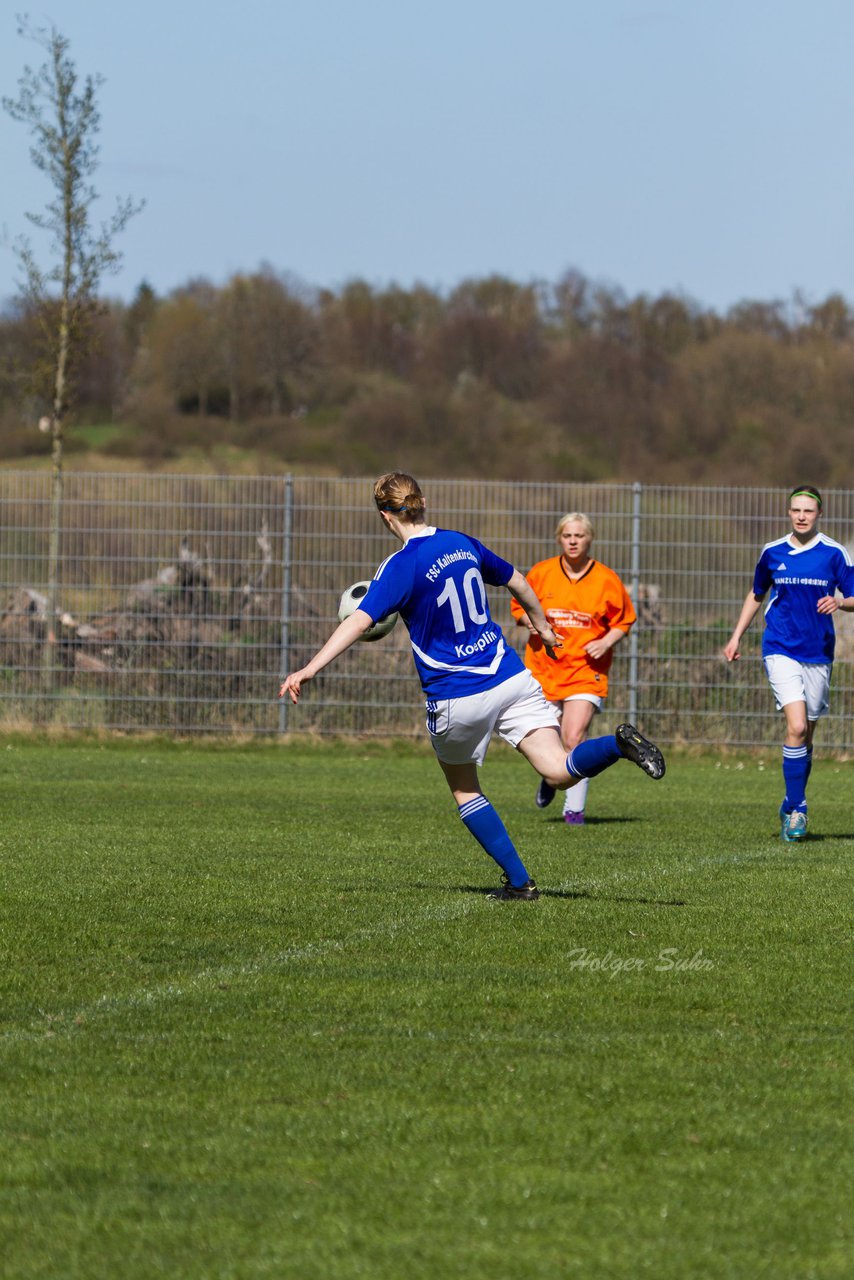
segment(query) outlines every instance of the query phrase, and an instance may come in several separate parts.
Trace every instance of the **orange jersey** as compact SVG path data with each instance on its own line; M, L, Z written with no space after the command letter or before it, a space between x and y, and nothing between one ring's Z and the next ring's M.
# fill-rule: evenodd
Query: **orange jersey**
M556 703L573 694L588 693L607 697L608 671L612 662L613 650L609 650L600 660L593 660L584 650L585 645L617 628L627 633L637 618L630 597L616 572L594 560L580 579L572 583L564 570L560 555L534 565L526 577L541 603L549 623L562 642L556 661L549 658L539 637L531 634L524 655L525 664L541 685L548 700ZM516 621L520 620L524 611L516 601L511 600L511 610Z

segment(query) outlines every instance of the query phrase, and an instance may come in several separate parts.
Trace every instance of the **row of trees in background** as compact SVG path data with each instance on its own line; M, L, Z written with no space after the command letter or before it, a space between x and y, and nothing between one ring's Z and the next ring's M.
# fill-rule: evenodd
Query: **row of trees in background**
M131 303L100 301L100 280L121 262L113 242L142 204L125 199L99 231L93 224L100 76L79 77L63 34L21 21L20 32L47 55L39 70L24 69L16 98L2 98L3 109L30 132L32 161L50 180L51 200L28 220L49 238L52 266L41 268L27 239L17 245L24 283L20 296L0 313L0 454L8 458L52 449L55 480L51 528L58 529L63 449L93 443L85 424L116 425L102 442L109 451L163 462L192 446L205 450L234 444L291 469L371 472L393 465L449 476L779 483L801 476L819 484L848 485L854 478L849 429L854 416L854 315L844 298L741 303L722 316L678 295L631 297L571 270L556 282L519 283L500 276L464 281L447 294L424 286L379 288L355 279L337 291L314 289L267 266L221 285L195 279L161 298L144 282Z
M160 298L144 283L131 303L106 302L95 319L96 339L70 373L77 386L77 421L125 424L109 449L159 462L193 445L204 449L227 443L254 449L287 467L372 471L397 463L434 474L788 484L792 476L805 475L818 484L847 485L854 479L850 434L854 413L854 312L838 294L814 305L796 296L789 304L745 302L721 316L680 296L633 297L570 272L556 283L521 284L500 276L466 281L447 294L425 286L377 288L357 279L337 291L317 290L266 267L218 286L196 279ZM6 456L37 452L34 425L50 407L50 386L39 384L38 317L22 299L0 317L0 446Z

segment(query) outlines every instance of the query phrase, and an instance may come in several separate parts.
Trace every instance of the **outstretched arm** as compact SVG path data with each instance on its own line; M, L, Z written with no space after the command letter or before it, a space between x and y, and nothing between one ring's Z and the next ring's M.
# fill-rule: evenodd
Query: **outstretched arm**
M749 591L746 597L736 626L723 651L725 657L730 662L738 659L740 655L739 651L741 639L759 610L764 597L755 595L753 591Z
M279 698L289 695L294 705L298 702L302 683L311 679L355 642L373 624L373 619L364 610L358 609L339 625L326 642L305 667L286 676L280 685Z

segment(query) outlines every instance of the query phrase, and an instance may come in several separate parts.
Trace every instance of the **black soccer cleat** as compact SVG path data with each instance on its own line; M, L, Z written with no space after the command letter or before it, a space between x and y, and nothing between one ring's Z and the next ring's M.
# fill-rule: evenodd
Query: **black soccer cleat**
M640 733L636 727L630 724L622 724L617 727L615 736L618 748L623 756L634 763L653 779L658 780L664 776L666 767L663 755L659 748Z
M529 879L524 885L516 887L512 886L507 876L504 874L502 887L489 893L489 897L495 900L510 901L532 901L539 898L540 893L534 881Z
M555 794L555 789L542 778L537 791L535 801L538 808L543 809L550 805L554 798Z

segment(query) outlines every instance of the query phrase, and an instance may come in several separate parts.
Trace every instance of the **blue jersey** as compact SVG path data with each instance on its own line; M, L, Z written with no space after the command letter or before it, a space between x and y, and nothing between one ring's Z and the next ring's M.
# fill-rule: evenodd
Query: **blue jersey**
M765 609L765 626L762 649L763 656L782 654L805 664L824 664L834 661L835 631L832 615L818 614L816 605L821 596L834 595L838 588L845 597L854 595L854 573L850 556L843 546L820 532L804 547L792 542L788 536L765 545L755 570L753 588L755 596L764 596L771 587L771 595Z
M525 669L516 651L506 645L500 627L491 619L484 583L504 587L512 576L515 568L475 539L462 533L429 527L414 536L380 565L360 606L375 622L392 612L398 612L409 630L414 660L423 690L428 696L442 699L471 695L492 688Z

